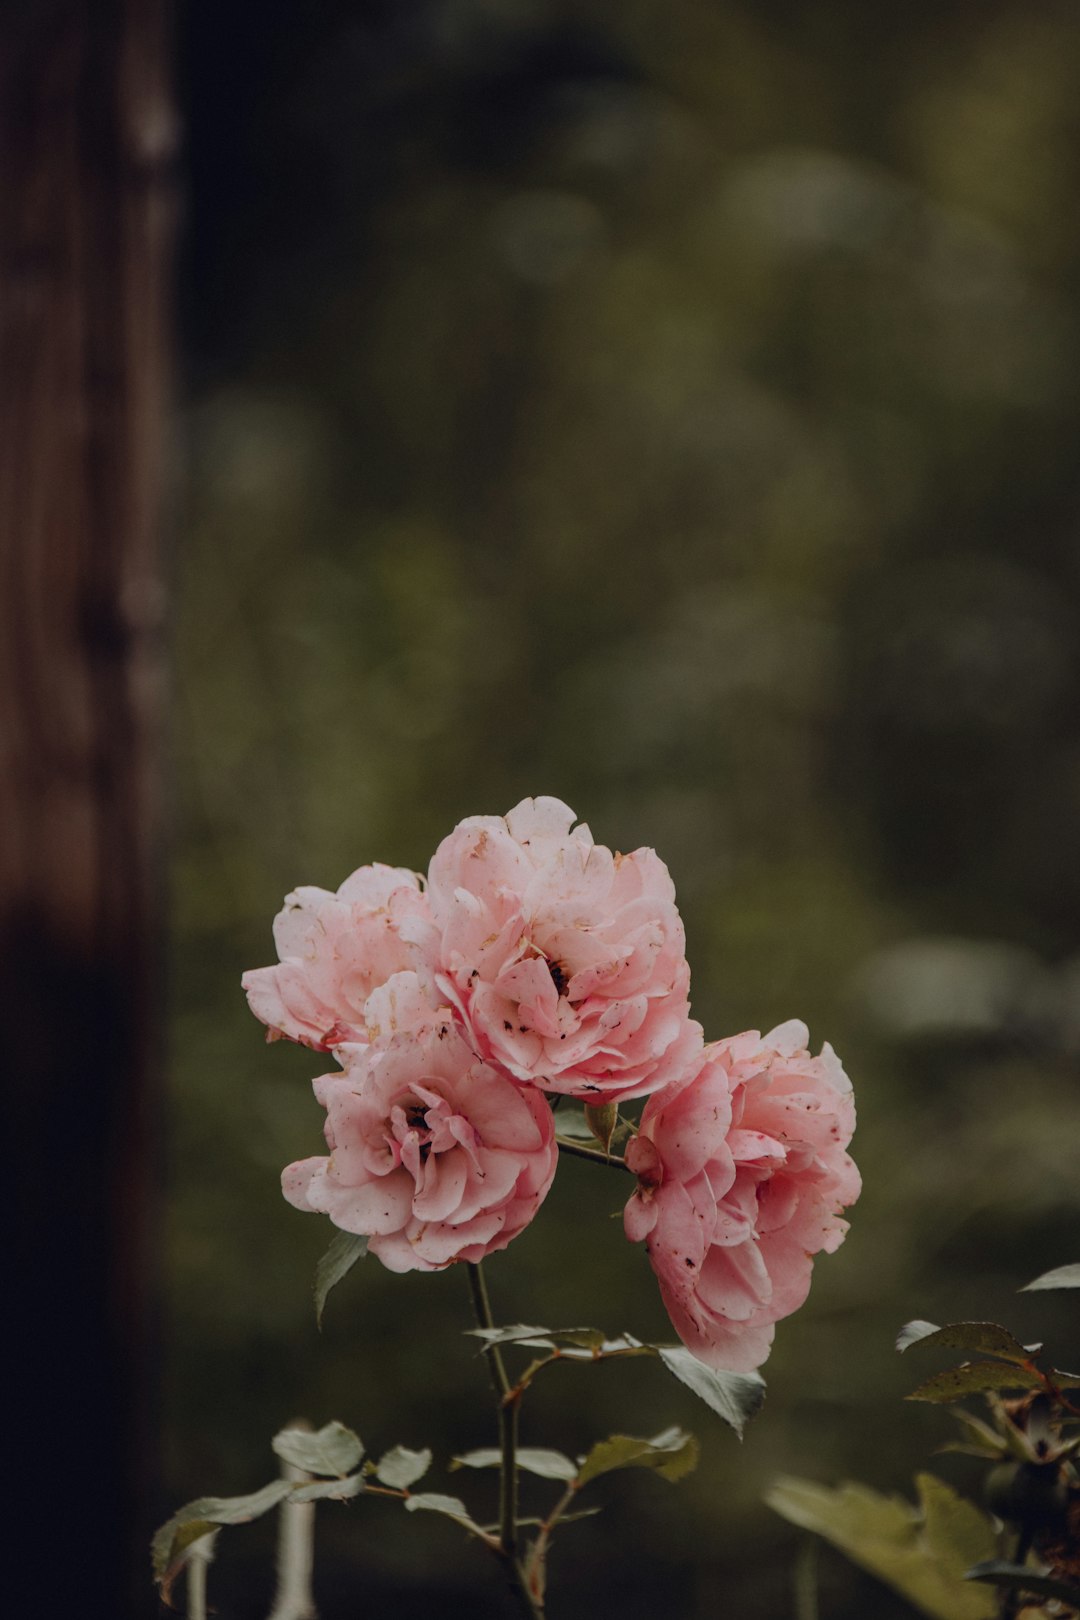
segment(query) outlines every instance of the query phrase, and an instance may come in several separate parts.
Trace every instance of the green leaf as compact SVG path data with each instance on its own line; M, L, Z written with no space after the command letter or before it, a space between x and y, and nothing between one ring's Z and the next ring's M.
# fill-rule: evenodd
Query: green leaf
M376 1475L383 1484L396 1489L407 1489L427 1472L432 1460L432 1451L426 1448L417 1451L398 1445L386 1453L379 1461L375 1470Z
M930 1323L910 1323L902 1330L897 1342L898 1349L903 1350L917 1342L924 1346L966 1350L999 1357L1009 1362L1022 1363L1030 1359L1029 1351L1004 1326L989 1322L959 1322L935 1329ZM915 1328L924 1328L929 1331L918 1333L901 1342Z
M606 1153L610 1151L611 1144L618 1120L618 1110L616 1104L609 1102L604 1104L594 1105L585 1104L584 1113L585 1120L592 1134Z
M1047 1574L1041 1574L1030 1568L1000 1560L990 1560L980 1563L966 1572L965 1580L988 1583L1046 1598L1054 1598L1075 1608L1080 1608L1080 1587L1058 1580Z
M706 1366L685 1347L656 1346L659 1357L670 1372L697 1395L741 1437L748 1422L760 1409L764 1401L766 1386L760 1373L736 1373L716 1371Z
M586 1456L577 1473L578 1484L582 1486L603 1474L628 1467L644 1467L653 1469L673 1483L696 1468L699 1450L697 1440L685 1431L672 1427L649 1440L622 1435L615 1435L594 1445Z
M605 1509L601 1503L577 1511L560 1514L558 1521L559 1527L600 1515ZM515 1519L515 1523L518 1528L541 1527L546 1522L542 1517L534 1515ZM500 1528L498 1523L481 1527L494 1537L498 1535Z
M998 1548L991 1520L942 1482L925 1473L916 1480L920 1500L918 1508L898 1497L886 1497L860 1484L846 1484L835 1490L803 1479L780 1479L766 1496L767 1504L791 1523L818 1534L864 1568L893 1587L933 1620L990 1620L996 1613L996 1600L964 1582L971 1563L993 1557Z
M600 1334L597 1340L598 1330L568 1330L558 1344L563 1356L568 1360L584 1362L618 1356L657 1355L656 1347L644 1344L632 1335L625 1334L609 1339Z
M603 1330L589 1327L577 1327L555 1330L551 1330L551 1335L559 1346L569 1346L593 1351L601 1349L608 1341Z
M590 1327L575 1327L555 1329L518 1325L502 1328L476 1328L465 1330L469 1335L482 1338L486 1346L508 1344L519 1344L526 1347L554 1350L557 1346L569 1346L590 1351L597 1350L607 1342L603 1330Z
M213 1527L247 1522L264 1514L289 1495L293 1488L290 1481L279 1479L248 1495L230 1498L200 1498L188 1503L169 1519L155 1534L151 1546L154 1576L163 1582L175 1569L178 1556Z
M451 1519L472 1533L486 1537L486 1533L471 1517L464 1503L457 1498L437 1493L421 1493L408 1496L403 1503L408 1512L423 1511L435 1512Z
M1072 1373L1059 1369L1052 1369L1048 1375L1052 1382L1060 1389L1080 1388L1080 1374Z
M155 1540L154 1556L155 1576L163 1603L171 1608L171 1588L178 1574L196 1553L197 1544L205 1541L212 1535L214 1542L219 1532L209 1521L194 1520L178 1529L165 1555L163 1566L159 1571Z
M938 1451L958 1451L993 1459L1006 1455L1010 1449L1010 1440L981 1419L958 1406L951 1414L968 1436L967 1442L954 1442L938 1448ZM1011 1424L1010 1431L1019 1435Z
M317 1324L321 1330L323 1312L329 1293L347 1274L356 1262L366 1256L369 1238L338 1230L326 1252L317 1263L314 1282L314 1294Z
M1054 1269L1042 1274L1019 1290L1021 1292L1080 1288L1080 1264L1069 1264Z
M558 1451L541 1448L519 1447L516 1452L518 1467L543 1478L562 1480L567 1482L577 1476L577 1466L571 1459ZM449 1466L452 1472L462 1467L476 1468L499 1467L502 1455L498 1448L481 1448L452 1458Z
M305 1503L323 1499L340 1500L348 1500L360 1494L365 1488L364 1474L358 1473L347 1477L336 1479L325 1479L312 1482L294 1485L288 1499L290 1503Z
M973 1393L990 1390L1041 1387L1038 1377L1026 1369L997 1362L973 1362L934 1375L904 1398L913 1401L923 1401L938 1404L949 1404Z
M511 1326L496 1328L473 1328L464 1330L467 1335L482 1338L485 1347L506 1344L520 1344L527 1347L554 1350L555 1342L550 1329L520 1324Z
M358 1436L338 1421L332 1421L317 1432L296 1428L283 1430L273 1438L272 1447L277 1456L308 1473L324 1476L344 1476L357 1466L363 1455L363 1446Z
M560 1109L555 1120L558 1135L574 1140L590 1142L594 1139L594 1134L586 1118L584 1111L569 1111Z

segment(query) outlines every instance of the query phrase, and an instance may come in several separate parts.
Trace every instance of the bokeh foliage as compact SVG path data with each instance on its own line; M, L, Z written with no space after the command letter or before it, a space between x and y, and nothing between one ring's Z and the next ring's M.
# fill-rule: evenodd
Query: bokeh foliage
M400 1439L445 1457L493 1438L483 1370L468 1339L467 1290L457 1273L396 1279L369 1262L343 1284L316 1339L309 1282L328 1230L283 1205L276 1180L284 1162L319 1148L313 1055L263 1043L237 989L241 970L271 959L270 918L295 883L335 884L370 858L419 867L458 817L556 792L613 847L655 846L672 868L687 925L696 1012L713 1036L798 1015L837 1046L857 1086L865 1192L844 1250L819 1265L810 1306L779 1330L766 1409L742 1447L647 1365L566 1373L529 1399L524 1440L582 1451L598 1433L684 1422L704 1437L701 1471L672 1494L632 1477L607 1513L568 1533L551 1575L556 1613L787 1614L795 1542L759 1499L778 1472L901 1488L934 1442L926 1414L902 1408L891 1334L904 1318L1000 1315L1077 1357L1068 1301L1011 1301L1016 1285L1076 1251L1080 739L1078 733L1077 289L1080 20L1067 5L997 3L970 10L679 0L442 0L266 6L257 25L235 1L187 11L180 38L190 157L190 215L181 284L187 378L177 584L166 1493L170 1500L249 1489L265 1477L269 1435L298 1415L353 1424L373 1450ZM617 1178L568 1162L540 1220L490 1272L505 1320L583 1321L655 1337L664 1321L644 1256L621 1239ZM322 1611L335 1620L392 1593L399 1611L502 1612L499 1584L446 1524L381 1525L376 1503L323 1509ZM224 1620L264 1613L270 1577L255 1529L247 1562L214 1571ZM823 1614L904 1613L864 1576L823 1561Z

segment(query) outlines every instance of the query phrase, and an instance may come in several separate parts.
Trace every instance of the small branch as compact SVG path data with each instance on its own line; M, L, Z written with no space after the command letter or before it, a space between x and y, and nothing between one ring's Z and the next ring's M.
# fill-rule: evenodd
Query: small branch
M581 1142L556 1135L556 1141L560 1152L586 1159L623 1170L630 1170L623 1156L605 1153L602 1149L590 1147Z
M525 1370L511 1392L511 1397L519 1399L530 1386L537 1374L546 1367L552 1365L556 1362L566 1359L557 1347L550 1355L533 1361Z
M547 1517L541 1522L538 1534L530 1549L524 1572L531 1594L543 1590L546 1558L553 1531L572 1505L580 1488L576 1479L568 1483L564 1491Z

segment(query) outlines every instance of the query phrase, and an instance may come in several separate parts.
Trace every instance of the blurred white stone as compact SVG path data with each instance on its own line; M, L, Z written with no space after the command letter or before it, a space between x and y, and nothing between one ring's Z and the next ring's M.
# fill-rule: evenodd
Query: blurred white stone
M1050 973L1033 952L1015 944L959 938L923 937L896 944L873 955L858 973L853 984L854 995L872 1019L888 1034L903 1039L949 1036L981 1038L1012 1034L1039 1021Z

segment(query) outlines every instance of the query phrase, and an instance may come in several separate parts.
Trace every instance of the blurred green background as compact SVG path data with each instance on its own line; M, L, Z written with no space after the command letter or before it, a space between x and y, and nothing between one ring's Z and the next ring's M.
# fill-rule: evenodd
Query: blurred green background
M604 1515L566 1530L552 1560L552 1614L788 1617L797 1536L759 1502L778 1471L901 1488L948 1431L945 1417L898 1399L919 1377L891 1348L901 1320L996 1315L1075 1362L1080 1331L1067 1296L1013 1297L1035 1271L1080 1258L1078 561L1080 17L1070 4L868 7L864 1L400 0L221 4L181 14L179 87L188 143L175 672L165 1498L254 1489L274 1472L268 1437L295 1416L352 1423L372 1449L432 1443L438 1454L492 1441L494 1417L460 1272L394 1278L370 1261L343 1284L316 1335L309 1280L330 1228L280 1199L280 1167L320 1147L316 1055L264 1041L238 990L241 970L272 960L270 921L291 886L336 884L372 858L418 868L461 815L503 812L526 794L559 794L613 847L655 846L672 870L686 923L695 1009L711 1038L800 1016L839 1051L857 1086L865 1192L845 1248L819 1265L809 1306L779 1329L766 1408L742 1444L654 1366L556 1370L525 1407L524 1437L574 1451L614 1428L646 1433L683 1421L705 1442L699 1474L676 1488L643 1473L612 1480ZM488 1270L498 1316L661 1334L664 1318L644 1255L622 1240L616 1177L569 1161L536 1225ZM344 1620L391 1601L398 1615L513 1613L495 1572L452 1526L372 1502L321 1509L317 1592L324 1620ZM221 1620L264 1616L272 1583L268 1524L224 1535L210 1588ZM906 1614L898 1599L823 1551L823 1620ZM962 1485L968 1465L950 1456L934 1466Z

